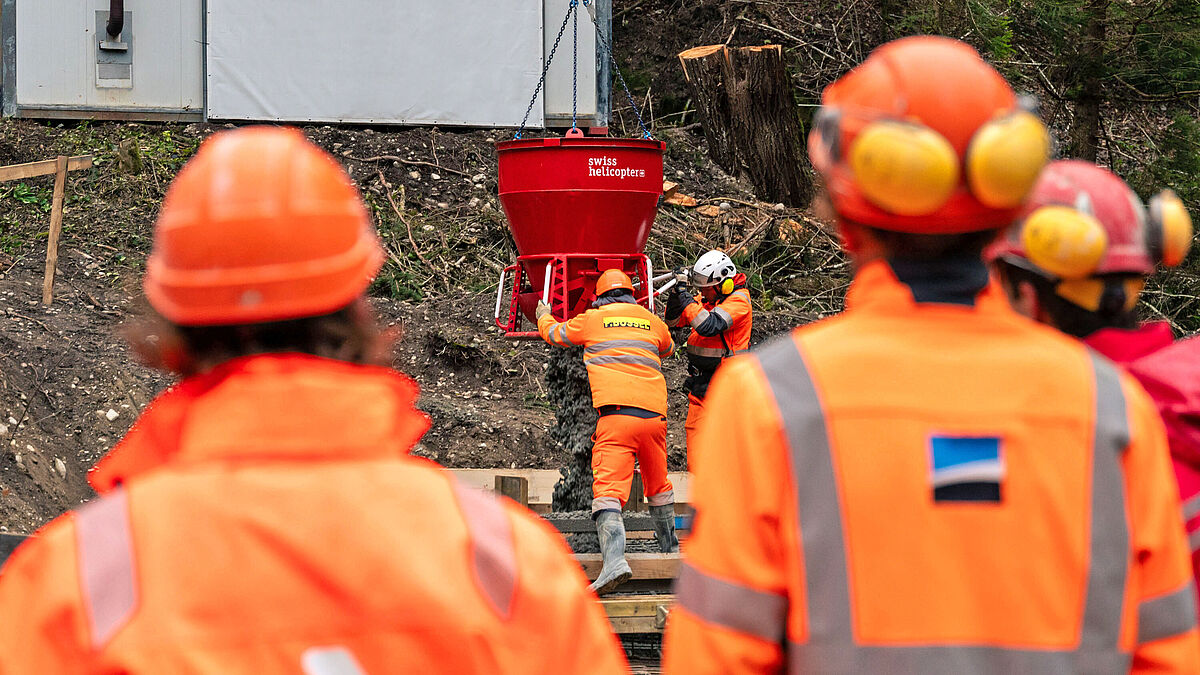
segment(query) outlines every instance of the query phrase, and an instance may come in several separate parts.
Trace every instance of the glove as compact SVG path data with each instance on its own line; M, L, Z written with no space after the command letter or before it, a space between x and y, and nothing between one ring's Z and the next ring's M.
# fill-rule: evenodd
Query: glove
M536 307L535 314L536 318L539 320L544 316L550 314L551 310L550 306L543 301L539 300Z
M681 287L688 284L690 281L690 275L685 272L677 272L674 277L678 285Z

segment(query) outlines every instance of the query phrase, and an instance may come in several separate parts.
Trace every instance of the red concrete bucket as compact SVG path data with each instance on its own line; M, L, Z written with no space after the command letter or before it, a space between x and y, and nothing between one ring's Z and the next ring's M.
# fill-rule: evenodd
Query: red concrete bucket
M567 137L512 140L498 143L498 193L520 256L549 256L565 254L622 255L641 254L648 238L662 190L664 142L654 140L598 137ZM532 286L541 288L545 269L526 269Z
M664 143L652 140L591 137L569 134L564 138L524 139L498 143L498 192L518 250L518 262L501 275L496 304L496 323L511 337L536 336L536 332L519 331L520 317L533 321L536 302L546 298L556 319L566 320L586 310L594 297L595 280L604 269L619 268L639 280L650 276L650 262L642 254L655 216L662 185ZM514 274L507 314L503 312L506 274ZM639 301L654 305L646 283L639 286Z

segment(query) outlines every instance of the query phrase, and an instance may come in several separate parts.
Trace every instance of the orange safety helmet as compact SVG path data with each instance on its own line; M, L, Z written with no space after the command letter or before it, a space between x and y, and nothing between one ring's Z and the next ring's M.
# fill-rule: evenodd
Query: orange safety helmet
M150 304L166 319L180 325L231 325L259 323L323 315L345 306L362 294L383 262L383 251L357 191L340 165L295 128L256 126L219 133L208 139L172 182L155 225L153 250L148 260L143 286Z
M1127 303L1130 310L1140 294L1142 277L1151 274L1159 262L1172 267L1183 261L1191 244L1193 229L1190 215L1174 192L1166 189L1151 199L1149 211L1126 182L1105 168L1080 160L1059 160L1048 165L1035 184L1020 218L984 255L990 260L999 259L1055 282L1056 293L1086 309L1095 310L1104 284L1097 276L1113 274L1136 275L1127 285Z
M1031 112L1032 104L1020 102L1008 83L967 44L946 37L918 36L900 39L879 47L859 66L826 88L809 139L809 153L814 167L823 177L835 211L849 220L881 229L930 234L971 232L1009 225L1050 154L1050 136L1042 122Z
M613 268L605 270L599 277L596 284L596 296L598 297L609 291L620 289L628 290L631 294L634 289L633 284L629 276L625 274L622 270Z

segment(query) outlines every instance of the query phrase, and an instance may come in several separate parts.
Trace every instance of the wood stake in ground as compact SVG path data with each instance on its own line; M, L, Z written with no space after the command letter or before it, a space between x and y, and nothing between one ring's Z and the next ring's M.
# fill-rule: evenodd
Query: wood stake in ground
M61 229L64 194L66 177L68 169L68 157L59 155L56 159L56 174L52 202L50 228L48 238L46 265L43 286L43 304L50 305L53 297L53 286L58 256L58 246Z
M679 55L705 135L711 158L730 174L745 171L760 198L797 207L807 206L812 196L812 183L805 166L804 145L791 86L780 45L728 48L724 45L711 45L686 50Z
M52 300L53 284L58 255L58 242L61 231L66 176L68 171L92 168L93 158L90 154L71 157L59 156L54 160L46 160L15 165L0 166L0 182L24 179L52 174L56 175L53 195L45 274L43 286L43 304L50 304Z

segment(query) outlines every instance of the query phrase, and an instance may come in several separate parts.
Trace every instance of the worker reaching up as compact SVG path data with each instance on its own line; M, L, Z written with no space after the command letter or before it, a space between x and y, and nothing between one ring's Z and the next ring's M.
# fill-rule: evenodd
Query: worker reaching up
M1110 171L1085 161L1065 160L1052 163L1042 173L1020 218L987 253L1016 310L1077 338L1131 373L1153 398L1164 421L1189 540L1194 575L1200 579L1200 337L1175 342L1169 322L1138 323L1134 311L1146 278L1159 262L1171 267L1183 262L1194 234L1191 219L1181 201L1169 189L1153 198L1147 210L1132 189Z
M843 315L804 326L722 367L711 384L697 441L702 460L691 485L696 516L665 637L665 673L1200 673L1200 648L1183 526L1161 422L1151 401L1133 379L1077 341L1016 314L983 262L982 251L1015 216L1048 157L1050 139L1042 123L1022 106L1007 83L967 44L926 35L886 43L825 91L808 145L855 271Z
M183 380L151 403L126 437L94 468L89 479L101 496L46 526L13 554L0 574L0 673L216 673L275 674L625 672L624 660L602 611L583 587L583 575L557 534L520 507L459 485L448 473L408 453L430 424L414 406L419 392L413 380L381 365L389 351L362 296L384 255L357 192L336 162L293 129L253 127L214 135L182 170L169 189L157 222L143 287L162 324L138 343Z
M685 431L690 469L695 470L694 434L703 416L705 396L712 377L724 359L749 349L752 324L752 308L745 275L738 272L732 260L723 251L711 250L702 255L688 273L679 276L679 283L668 297L665 314L668 323L678 327L692 327L687 342L688 376L684 384L688 392L688 411L685 423ZM699 290L695 298L688 290L689 286Z
M640 470L658 544L662 552L673 552L679 547L674 528L674 491L667 474L666 430L667 392L660 361L674 351L669 329L658 317L634 301L632 280L619 269L608 269L598 277L593 308L564 322L556 322L545 302L539 302L536 312L538 331L544 340L557 347L582 346L594 406L599 414L592 452L593 487L592 516L595 520L603 562L601 573L590 587L598 594L605 594L630 578L632 571L624 557L625 534L622 510L630 495L636 458Z

